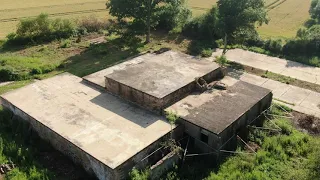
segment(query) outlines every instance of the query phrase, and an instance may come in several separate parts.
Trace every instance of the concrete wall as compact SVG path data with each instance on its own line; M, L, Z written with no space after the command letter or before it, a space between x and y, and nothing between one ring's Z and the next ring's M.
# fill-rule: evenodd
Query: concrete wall
M167 172L172 169L175 165L177 165L179 160L179 156L173 152L172 152L168 154L158 162L150 168L151 170L151 178L152 180L156 180L160 179L161 175L162 175L166 172Z
M138 90L118 82L112 79L106 77L105 80L105 86L107 91L113 94L121 97L126 100L134 103L148 110L153 111L158 113L162 113L162 110L185 97L195 90L195 82L192 82L162 98L158 98L150 95ZM222 76L222 73L220 69L216 69L216 70L209 73L203 77L207 82L211 82L215 80L216 80Z
M172 133L169 133L159 139L135 155L124 163L120 165L120 166L116 168L117 173L120 174L121 179L127 178L129 173L132 169L134 166L138 169L144 169L149 166L156 163L157 162L161 159L162 159L162 155L161 151L158 151L152 155L151 156L150 154L152 153L160 147L162 142L163 142L169 138L170 138L171 134ZM174 128L173 133L173 139L177 140L182 138L183 134L183 128L182 126L178 126ZM149 154L150 155L150 157L146 158ZM145 158L147 159L143 160Z
M11 104L7 101L1 98L1 102L4 107L10 110L17 116L21 118L21 120L27 121L31 126L34 131L38 133L41 138L47 141L56 149L61 152L68 157L75 163L81 165L89 174L94 175L101 180L109 180L119 179L119 176L116 171L115 171L102 163L101 162L85 152L76 145L71 142L44 125L39 122L35 119Z
M194 146L201 150L203 152L208 153L206 152L211 152L217 149L216 147L220 145L220 138L216 134L209 132L208 135L208 144L205 143L201 141L201 130L204 128L201 128L187 121L183 120L181 120L181 125L182 123L186 133L195 139L194 144ZM208 147L209 146L211 147Z
M124 99L140 106L148 110L156 112L160 112L159 110L161 109L162 105L162 100L130 87L118 82L113 80L113 79L106 78L105 81L106 90L112 94L116 95Z

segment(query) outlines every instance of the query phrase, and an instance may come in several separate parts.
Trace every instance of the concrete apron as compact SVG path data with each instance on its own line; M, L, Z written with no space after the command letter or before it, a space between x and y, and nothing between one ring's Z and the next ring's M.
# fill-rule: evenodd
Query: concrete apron
M316 84L320 84L320 68L313 67L296 62L288 60L257 53L240 49L232 49L227 51L226 55L229 60L238 63L263 70L267 70L271 72L287 76L307 82ZM217 51L213 53L213 57L218 56L222 54L222 50L217 48Z
M262 77L246 73L241 71L232 70L228 72L228 76L232 78L239 79L243 81L264 87L273 91L274 97L274 101L281 103L291 108L295 111L300 112L306 114L313 115L320 118L320 93L305 89L297 87L269 79L263 78Z

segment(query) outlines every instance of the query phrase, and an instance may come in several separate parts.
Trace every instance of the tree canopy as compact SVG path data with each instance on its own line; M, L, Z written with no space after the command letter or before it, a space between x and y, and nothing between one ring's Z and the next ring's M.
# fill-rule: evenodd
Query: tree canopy
M257 24L261 25L264 23L268 23L267 12L265 8L264 0L219 0L217 3L219 10L219 27L221 32L225 37L225 46L226 48L227 42L227 37L233 37L239 35L241 35L243 38L245 33L248 37L248 33L253 34L257 33L255 29ZM224 53L225 53L226 49L225 48Z
M131 23L134 27L138 27L138 31L139 30L146 34L146 42L150 42L150 32L151 28L155 26L159 23L161 14L168 14L173 15L166 18L171 19L172 23L177 23L176 21L180 19L185 19L180 17L181 13L183 13L189 16L189 11L185 10L186 9L181 10L177 9L184 4L184 0L138 0L140 1L134 0L110 0L106 5L109 10L111 15L117 17L119 21L128 20L132 20ZM164 13L165 10L171 11L168 13Z
M312 18L317 19L319 22L320 20L320 0L312 0L311 6L309 11Z

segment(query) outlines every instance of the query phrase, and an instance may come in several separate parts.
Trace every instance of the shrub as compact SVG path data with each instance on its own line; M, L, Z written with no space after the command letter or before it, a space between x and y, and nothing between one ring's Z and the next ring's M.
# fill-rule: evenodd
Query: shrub
M139 169L133 168L131 172L129 174L131 180L148 180L150 172L148 170L142 171L137 170Z
M222 66L225 66L228 62L227 58L225 57L227 56L221 55L223 56L216 57L216 62Z
M158 18L159 16L159 21L157 26L155 27L157 28L166 30L171 32L169 33L180 33L185 25L190 19L192 15L192 13L187 7L185 4L185 1L181 0L183 1L173 1L175 2L165 4L165 5L160 7L161 10L157 13Z
M34 67L36 68L32 68L31 73L31 74L35 75L38 74L42 74L42 69L38 67Z
M213 52L212 49L208 48L209 49L203 49L201 52L201 56L204 57L211 57Z
M107 28L109 24L108 21L103 21L99 19L95 16L89 16L82 19L78 22L78 27L79 25L78 31L80 34L84 34L88 32L98 32Z
M218 19L217 14L218 16L218 11L217 7L214 6L207 14L194 18L193 20L187 23L183 29L182 33L186 36L193 38L203 39L209 41L213 41L214 39L218 39L218 35L217 28Z
M41 66L40 67L42 71L42 73L46 73L51 72L57 68L59 66L55 64L46 64Z
M63 48L70 48L72 44L71 40L66 39L68 40L64 40L60 43L60 47Z
M264 45L265 49L277 54L281 53L282 51L282 40L280 39L272 40L274 39L270 39L268 40L264 43Z
M36 75L53 71L57 66L56 64L52 64L52 63L48 64L43 61L42 59L34 57L12 56L0 56L0 81L5 81L24 80L29 79L33 77L33 75Z
M319 57L315 56L311 58L310 58L309 62L311 66L312 65L315 66L320 67L320 61Z
M188 45L188 50L189 54L196 55L201 55L202 51L204 50L211 49L215 47L216 47L216 46L213 41L196 40L194 40L194 42L193 40L189 46Z
M14 69L9 67L4 68L0 66L0 81L9 81L14 80Z
M11 33L7 35L7 43L14 45L24 45L30 43L37 43L48 42L57 39L68 38L72 36L76 33L75 28L76 30L74 23L71 21L66 19L62 20L63 19L58 19L50 20L47 14L41 14L35 18L30 18L21 20L18 26L16 33Z

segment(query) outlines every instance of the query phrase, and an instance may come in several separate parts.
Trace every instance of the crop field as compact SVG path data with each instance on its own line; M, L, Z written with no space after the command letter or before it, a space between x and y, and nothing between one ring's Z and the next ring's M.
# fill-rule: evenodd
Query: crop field
M297 31L304 23L309 17L309 13L308 12L311 4L311 0L266 0L266 6L268 10L269 14L270 21L268 25L264 25L258 29L261 36L264 37L293 37L295 36Z
M75 19L92 15L103 18L109 18L105 5L106 1L100 0L57 0L53 1L45 0L24 0L19 2L10 0L0 0L0 38L4 38L9 33L14 31L18 23L19 19L38 15L41 13L48 13L53 18L58 17ZM311 0L266 0L266 6L269 12L270 21L268 25L264 25L258 29L259 33L264 37L294 37L298 28L309 18L308 11ZM188 0L188 4L192 9L194 17L203 14L215 4L218 0Z

